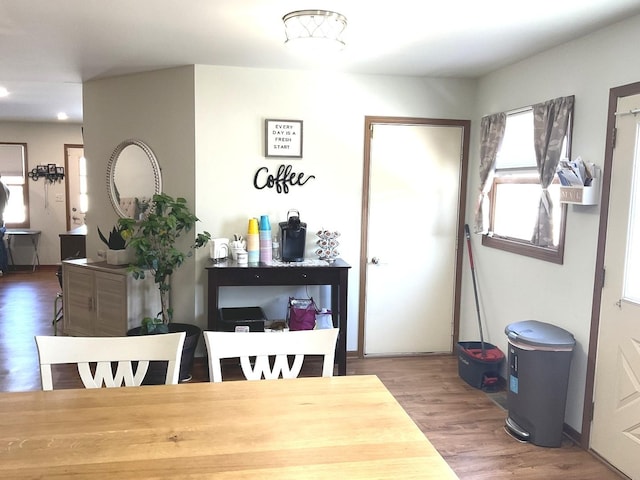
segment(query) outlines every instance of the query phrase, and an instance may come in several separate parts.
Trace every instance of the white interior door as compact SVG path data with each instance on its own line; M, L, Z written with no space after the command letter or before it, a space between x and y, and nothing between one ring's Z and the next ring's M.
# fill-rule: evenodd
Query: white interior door
M617 133L611 177L605 257L606 281L602 291L594 392L594 415L591 430L591 448L617 468L632 478L640 478L640 382L640 271L637 266L640 259L640 151L640 116L628 115L617 115L616 122ZM617 112L625 112L640 109L640 95L620 98Z
M82 145L65 145L65 154L67 198L67 230L74 229L84 224L85 220L86 204L86 165L84 165L84 151Z
M365 355L386 354L402 354L451 351L454 320L454 308L457 232L464 128L460 126L388 124L374 124L370 146L369 215L368 220L366 290L363 351Z

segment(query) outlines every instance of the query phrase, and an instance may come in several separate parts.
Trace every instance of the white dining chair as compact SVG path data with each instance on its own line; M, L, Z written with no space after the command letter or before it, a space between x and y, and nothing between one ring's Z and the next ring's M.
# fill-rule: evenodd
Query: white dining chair
M338 332L337 328L326 329L280 332L233 332L207 331L203 332L208 354L210 380L214 382L222 382L221 360L228 358L240 358L240 364L244 375L247 380L252 380L286 378L296 378L299 374L303 364L305 355L324 355L322 377L333 377L335 351ZM289 354L295 356L291 366L288 359ZM270 355L275 357L272 368L270 362ZM252 367L251 357L256 357Z
M50 365L63 364L77 364L78 371L85 388L133 386L141 385L147 371L150 361L167 361L166 384L178 384L182 350L186 334L185 332L164 334L118 337L87 337L35 336L39 356L42 390L53 390L52 370ZM117 367L114 374L111 362L117 362ZM131 362L137 362L136 370Z

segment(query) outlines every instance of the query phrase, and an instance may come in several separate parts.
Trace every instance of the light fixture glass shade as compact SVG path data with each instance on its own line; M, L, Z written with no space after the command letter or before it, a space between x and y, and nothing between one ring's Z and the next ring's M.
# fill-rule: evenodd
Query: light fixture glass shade
M285 44L290 45L294 45L302 47L307 46L323 50L341 50L346 46L341 36L347 25L347 19L342 15L335 12L324 10L302 10L289 13L282 18L285 26L286 39Z

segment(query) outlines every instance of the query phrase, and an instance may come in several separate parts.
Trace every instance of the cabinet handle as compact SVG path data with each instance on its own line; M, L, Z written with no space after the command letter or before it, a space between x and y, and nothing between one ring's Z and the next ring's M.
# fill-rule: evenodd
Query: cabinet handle
M260 279L260 275L258 274L254 274L254 278L256 279Z
M89 311L92 311L93 309L93 299L92 297L88 297L88 307Z
M301 274L302 278L306 278L305 279L307 278L307 274L303 273Z

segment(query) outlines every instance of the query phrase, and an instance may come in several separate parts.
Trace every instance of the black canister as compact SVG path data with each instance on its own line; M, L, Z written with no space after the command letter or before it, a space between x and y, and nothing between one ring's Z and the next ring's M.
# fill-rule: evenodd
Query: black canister
M304 260L306 233L307 224L300 221L299 211L295 210L289 210L287 216L287 222L279 222L281 240L280 244L281 248L282 261L287 262L300 262Z

